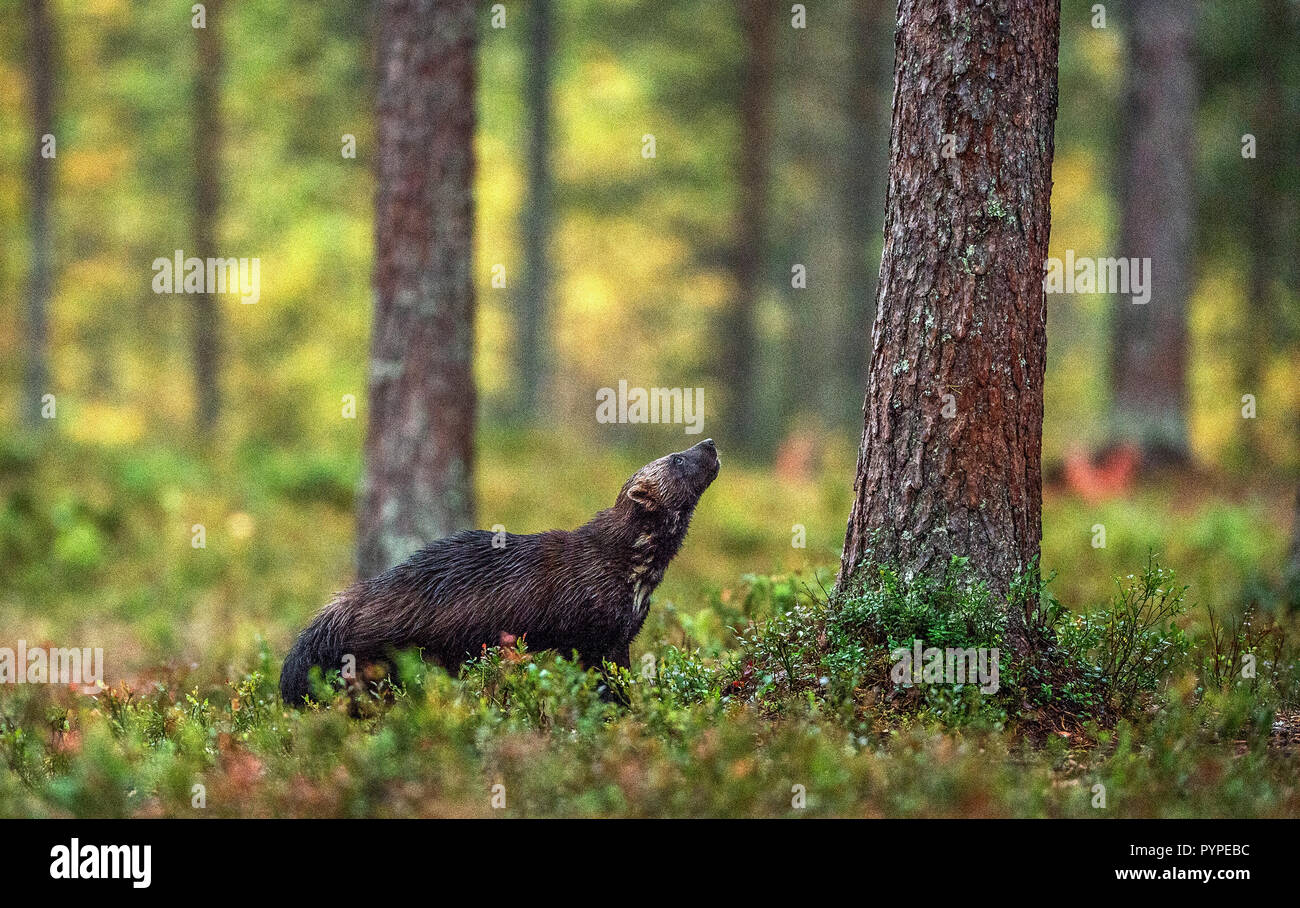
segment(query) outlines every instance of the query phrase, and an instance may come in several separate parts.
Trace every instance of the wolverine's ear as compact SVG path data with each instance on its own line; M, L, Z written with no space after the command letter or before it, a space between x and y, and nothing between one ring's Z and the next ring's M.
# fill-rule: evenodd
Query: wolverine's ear
M628 490L628 497L634 502L650 512L657 508L657 503L652 493L650 484L643 480L639 480L631 485Z

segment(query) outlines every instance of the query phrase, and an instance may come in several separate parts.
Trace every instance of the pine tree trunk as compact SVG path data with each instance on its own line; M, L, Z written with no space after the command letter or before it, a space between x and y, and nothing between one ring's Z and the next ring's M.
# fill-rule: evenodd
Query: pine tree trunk
M1151 294L1148 303L1134 303L1128 293L1115 295L1112 331L1112 375L1115 433L1119 439L1138 443L1148 464L1185 462L1189 455L1186 419L1187 305L1193 282L1192 257L1195 205L1194 175L1196 88L1194 45L1197 4L1183 0L1133 0L1124 24L1127 37L1127 96L1123 109L1120 198L1122 203L1120 255L1151 259Z
M894 565L906 576L943 570L953 556L968 557L971 569L995 591L1006 591L1015 575L1036 563L1041 537L1041 440L1046 341L1043 269L1048 247L1054 126L1057 103L1058 3L1027 0L983 4L906 0L900 2L885 233L861 444L839 586L869 579L872 566Z
M29 170L30 188L30 223L31 260L26 297L23 348L25 352L22 399L22 413L25 424L32 428L39 428L49 424L42 417L42 397L49 392L49 326L53 263L51 216L53 171L56 158L43 156L44 137L53 134L53 106L54 68L52 47L53 29L46 0L28 0L29 36L29 76L33 135L29 136L31 155Z
M759 341L757 315L766 250L766 211L768 192L768 158L771 142L771 82L773 66L773 34L775 9L761 0L739 0L744 53L740 107L739 190L736 243L734 262L735 297L726 320L722 342L724 375L728 389L728 425L737 446L752 451L763 441L759 419L758 396Z
M553 10L551 0L533 0L528 7L528 65L526 77L526 92L529 121L527 185L527 200L522 219L524 264L519 305L519 338L518 345L520 390L517 409L519 417L532 419L547 380L551 360L548 327L550 311L550 276L548 252L552 214L552 172L550 162L551 105L550 100L550 75L552 51Z
M360 509L358 571L369 577L400 561L426 543L473 524L473 440L476 398L472 370L475 301L472 275L476 14L473 0L383 0L379 14L378 55L375 307L370 364L366 473Z
M220 159L222 140L219 95L223 64L219 30L223 0L208 0L205 5L205 28L194 29L197 45L193 108L193 150L194 170L192 228L194 247L192 255L204 260L218 255L216 238L220 204ZM197 424L202 435L209 436L214 432L220 415L220 377L222 333L218 298L207 285L192 298L195 307L192 339L197 403Z

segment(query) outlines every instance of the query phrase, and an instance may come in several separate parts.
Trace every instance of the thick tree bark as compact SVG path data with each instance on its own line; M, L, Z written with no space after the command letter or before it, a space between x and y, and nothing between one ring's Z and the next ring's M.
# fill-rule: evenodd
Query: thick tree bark
M550 162L551 113L550 90L553 17L552 0L533 0L528 9L528 69L526 77L526 94L529 122L527 180L527 198L522 219L524 264L519 305L519 334L518 345L520 390L517 405L518 415L524 418L533 417L549 376L551 361L549 337L550 293L549 245L552 217L552 172Z
M840 587L868 578L872 566L896 566L906 576L943 570L954 555L968 557L971 570L994 590L1006 592L1014 576L1036 562L1041 536L1041 440L1046 341L1043 272L1048 246L1051 180L1057 95L1058 2L1037 0L951 3L944 0L901 0L896 41L895 82L885 232L861 446L840 574Z
M375 311L371 348L366 472L359 517L358 573L369 577L404 559L424 544L473 524L473 441L476 397L472 371L475 301L472 275L476 14L473 0L382 0L379 13L377 126L378 130L376 222Z
M23 345L25 354L22 395L22 419L31 429L47 425L41 414L43 394L49 393L49 326L53 263L51 216L54 157L43 157L44 136L53 134L54 80L53 29L46 0L28 0L29 40L29 80L33 134L30 138L31 157L29 166L31 259L26 298Z
M1180 462L1189 458L1186 418L1187 325L1186 311L1193 281L1192 260L1195 199L1194 171L1196 92L1194 45L1197 4L1186 0L1133 0L1125 23L1128 67L1121 158L1121 255L1151 259L1151 300L1137 305L1128 294L1115 295L1112 329L1112 373L1114 429L1118 439L1139 444L1148 463Z
M739 0L744 51L740 104L739 191L734 265L735 297L725 322L722 342L724 375L728 391L728 425L738 447L753 451L760 441L758 394L759 346L757 315L766 251L766 212L768 193L768 159L771 142L771 85L773 65L773 36L775 8L761 0Z
M220 201L220 162L222 131L219 104L223 59L219 29L221 21L222 0L206 0L205 28L194 29L197 43L195 79L193 97L193 152L194 170L192 224L194 248L192 255L204 260L219 254L216 248ZM207 437L215 430L220 414L220 379L222 331L218 298L211 287L206 286L194 296L194 320L192 334L198 429Z

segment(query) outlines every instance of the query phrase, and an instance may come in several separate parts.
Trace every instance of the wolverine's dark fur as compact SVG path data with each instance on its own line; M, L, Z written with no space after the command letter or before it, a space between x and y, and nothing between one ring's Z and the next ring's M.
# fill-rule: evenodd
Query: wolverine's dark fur
M524 535L504 534L504 546L488 531L469 531L432 543L401 564L373 578L356 583L323 608L298 639L284 662L280 684L283 701L300 705L307 694L310 667L339 668L345 655L352 655L359 666L405 648L421 647L425 656L451 668L480 653L484 644L496 645L504 634L525 636L530 650L555 649L567 656L576 651L585 665L598 667L604 659L628 668L629 646L646 618L650 596L682 543L698 499L718 473L720 462L713 440L708 439L682 452L668 455L641 468L622 488L614 504L577 530Z

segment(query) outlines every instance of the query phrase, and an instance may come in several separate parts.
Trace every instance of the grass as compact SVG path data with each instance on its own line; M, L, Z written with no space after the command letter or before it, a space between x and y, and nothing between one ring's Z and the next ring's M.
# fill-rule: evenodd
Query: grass
M350 719L346 703L302 713L284 708L275 692L278 664L295 632L351 571L353 460L241 449L210 460L157 447L128 451L9 440L0 449L0 643L104 646L108 686L91 692L41 684L0 687L0 816L1300 816L1300 759L1292 743L1296 720L1295 621L1276 610L1287 495L1270 492L1200 495L1169 480L1139 489L1134 499L1091 506L1059 493L1045 501L1044 567L1058 572L1042 602L1054 649L1044 665L1006 663L996 695L948 686L903 687L890 679L891 651L919 637L929 646L993 646L1002 642L1001 609L959 569L906 586L890 575L852 597L827 600L847 512L852 451L834 455L815 479L791 482L728 460L658 594L623 683L630 706L620 709L599 697L596 677L554 654L495 649L456 677L412 661L400 686ZM487 434L482 445L480 523L522 532L578 524L607 503L640 458L591 452L550 437ZM1106 548L1093 548L1097 523L1105 526Z

